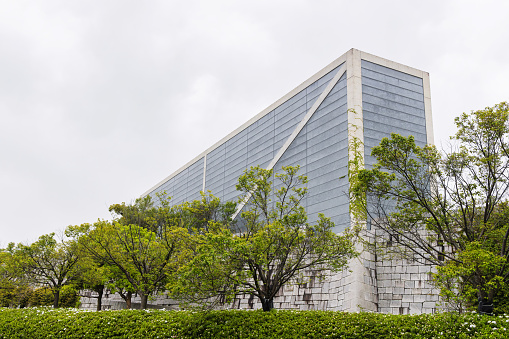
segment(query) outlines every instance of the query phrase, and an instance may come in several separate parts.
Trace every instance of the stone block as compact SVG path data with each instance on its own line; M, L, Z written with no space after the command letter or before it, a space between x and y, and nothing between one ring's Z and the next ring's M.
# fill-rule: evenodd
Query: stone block
M396 287L404 287L404 281L403 281L399 279L395 280L393 280L393 286Z
M413 265L409 266L407 266L406 269L406 273L419 273L419 266Z
M418 266L418 273L426 273L430 272L430 266L425 265L422 265Z
M414 302L414 300L415 300L413 295L406 294L402 296L402 301L403 303L408 302Z
M312 295L319 294L323 291L322 290L320 287L315 287L311 289L311 293Z
M421 275L417 273L411 273L410 276L410 280L415 281L421 280Z
M391 309L393 307L401 307L402 303L402 301L400 300L392 300L390 301L390 305Z
M394 289L393 287L393 293L396 294L404 294L405 292L404 288L399 287L395 287Z
M421 311L421 313L426 314L430 314L434 313L434 308L425 308L424 305Z
M422 302L426 301L426 296L424 295L419 294L417 295L413 295L414 302L419 302L423 303Z
M439 300L439 296L435 294L427 294L426 297L426 301L435 301L435 302Z
M427 301L423 302L423 308L430 309L434 309L436 307L436 303L431 301Z
M418 314L422 313L422 303L415 303L415 302L410 304L410 313L413 314Z
M405 289L408 288L414 288L415 286L414 281L408 280L410 281L405 281L404 285Z
M414 288L413 290L412 288L412 293L410 293L414 295L418 295L422 294L422 289L418 288Z

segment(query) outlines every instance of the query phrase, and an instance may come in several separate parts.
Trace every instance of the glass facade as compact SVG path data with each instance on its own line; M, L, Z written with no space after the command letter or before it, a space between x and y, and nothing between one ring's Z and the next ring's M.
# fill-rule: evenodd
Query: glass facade
M204 188L224 201L238 200L239 195L235 188L239 176L249 167L258 165L266 168L323 92L334 76L346 68L346 62L338 65L297 91L281 104L267 112L195 161L147 193L151 195L164 190L171 196L174 204L199 198L199 193ZM282 166L301 165L300 174L307 175L309 193L303 204L308 213L310 222L316 221L320 212L337 224L335 229L338 233L350 224L348 190L348 126L347 73L345 71L303 128L274 166L274 171L280 171ZM423 87L424 79L365 60L361 60L361 71L365 158L366 166L373 165L373 159L369 156L372 147L378 144L382 138L393 132L405 135L414 135L419 145L426 144L426 131Z

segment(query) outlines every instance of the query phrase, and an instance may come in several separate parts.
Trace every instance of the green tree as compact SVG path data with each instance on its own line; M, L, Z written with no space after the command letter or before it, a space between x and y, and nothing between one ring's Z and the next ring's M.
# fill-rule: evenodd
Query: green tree
M383 248L424 261L431 262L439 267L435 278L446 300L458 302L461 308L465 302L472 303L472 295L491 301L498 292L507 286L509 274L507 258L509 254L509 211L507 200L509 185L509 106L505 102L486 109L463 114L455 120L458 131L452 138L451 151L438 151L434 145L417 146L413 137L405 137L395 134L389 139L384 137L379 146L373 148L372 155L378 160L372 169L361 170L351 182L352 195L357 204L355 211L358 220L368 220L386 233L394 246Z
M246 294L258 297L264 310L268 311L273 308L273 299L284 285L296 279L305 269L312 268L318 273L330 270L337 271L345 267L347 260L355 255L350 236L346 231L344 235L338 235L331 231L334 224L321 214L317 223L313 225L307 222L307 215L300 203L307 193L307 189L301 186L307 182L306 177L297 175L298 167L283 167L283 172L274 175L277 182L273 182L273 171L254 166L240 177L237 189L244 194L238 201L246 203L241 214L242 219L238 225L209 222L207 231L194 237L197 245L194 257L186 266L182 267L174 279L178 282L169 286L174 296L191 305L197 303L206 307L211 307L223 301L229 300L237 294Z
M222 203L219 198L212 195L209 190L209 194L201 193L201 199L196 200L189 202L185 202L181 205L177 207L182 215L181 220L182 227L186 227L191 234L207 232L211 223L219 223L220 225L232 227L235 225L232 217L236 210L236 203L232 202L228 202Z
M0 249L0 307L25 307L28 302L28 297L32 290L28 287L28 282L21 269L18 261L15 255L15 251L16 247L14 243L10 243L5 249Z
M14 265L10 266L12 270L20 272L27 281L33 284L41 286L47 286L51 289L53 296L53 308L59 307L60 292L63 287L71 283L77 277L76 265L78 258L76 250L76 245L73 241L57 240L54 233L40 236L38 240L29 245L21 244L11 245Z
M113 282L115 277L110 266L94 257L82 246L77 246L79 260L77 264L77 271L79 272L79 276L76 280L74 284L80 291L86 290L96 292L97 295L89 294L85 295L81 294L83 296L97 299L96 311L100 311L102 308L102 300L106 287ZM73 227L71 226L65 231L69 236L73 236Z
M106 221L98 221L92 225L86 224L74 227L73 231L81 246L86 250L97 260L109 266L115 277L109 286L119 292L126 291L129 296L135 290L141 296L141 308L146 308L149 296L164 288L168 274L177 269L186 256L187 252L185 245L189 237L188 230L180 226L179 214L169 204L169 199L160 199L160 206L154 207L150 196L138 200L134 205L114 205L111 209L121 216L112 222Z

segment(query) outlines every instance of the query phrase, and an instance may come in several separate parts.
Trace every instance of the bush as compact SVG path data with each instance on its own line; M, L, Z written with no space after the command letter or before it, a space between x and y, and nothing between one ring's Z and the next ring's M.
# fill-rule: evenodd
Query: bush
M0 307L13 307L17 308L18 307L22 308L28 306L28 300L31 295L32 291L31 289L25 286L15 286L14 285L4 288L0 288Z
M29 296L28 299L28 304L33 307L40 306L49 306L53 305L53 294L51 288L43 287L42 288L38 288L32 291Z
M52 306L54 301L54 297L52 289L48 287L44 287L33 290L28 298L28 304L33 307L42 306ZM71 285L66 285L61 288L59 302L59 307L75 307L79 299L77 292Z
M196 313L187 311L131 310L92 312L74 309L30 308L26 309L0 309L0 339L15 338L197 338L362 338L502 338L508 338L509 316L505 315L494 317L471 314L463 315L447 314L406 316L378 314L372 313L352 313L321 311L274 311L270 312L252 311L217 311Z
M69 285L66 285L62 287L60 294L60 301L59 306L62 307L76 307L79 302L79 297L78 292L73 286Z

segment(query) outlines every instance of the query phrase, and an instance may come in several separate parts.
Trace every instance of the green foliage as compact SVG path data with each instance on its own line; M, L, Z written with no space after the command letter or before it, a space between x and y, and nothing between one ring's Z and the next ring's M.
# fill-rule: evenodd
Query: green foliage
M240 177L237 189L243 193L238 203L245 203L239 224L235 225L215 222L209 222L206 232L198 234L194 237L196 246L192 259L180 269L174 279L175 283L169 287L174 297L190 304L212 307L221 302L228 302L237 294L249 294L259 298L265 311L271 309L273 299L283 285L297 279L304 269L312 268L317 275L326 270L338 271L345 267L347 260L355 255L349 233L338 235L332 231L334 224L322 214L314 225L308 223L306 213L300 203L308 191L303 185L307 182L307 177L297 175L299 167L283 167L282 172L274 175L272 170L266 170L259 167L253 167Z
M209 229L209 223L217 223L224 226L233 226L232 216L235 212L236 206L235 202L230 202L222 203L219 198L213 196L209 190L208 194L201 192L201 199L189 202L185 202L178 207L181 213L181 224L193 234L207 232Z
M158 207L154 205L150 196L138 200L132 205L120 204L110 207L119 216L112 222L101 220L92 225L85 224L68 228L67 233L78 241L82 251L92 258L91 267L101 267L100 272L107 272L109 279L106 283L110 289L121 293L126 292L126 303L130 304L130 295L134 292L138 292L142 298L141 307L146 308L149 296L164 289L168 276L178 269L189 256L190 251L187 245L190 238L190 233L183 222L181 206L170 206L168 199L161 195Z
M364 169L364 145L357 135L359 128L358 124L349 124L348 147L349 156L348 167L348 182L351 183L355 182L359 173ZM365 194L357 194L353 189L353 185L350 185L349 190L349 211L353 218L360 223L366 220L366 210L363 208L366 204L366 198ZM356 116L357 112L353 109L347 110Z
M501 290L506 289L509 282L509 206L508 201L509 183L509 106L506 102L485 109L463 114L455 120L459 132L452 138L455 143L452 150L440 152L434 145L417 146L413 136L405 137L395 134L383 139L379 146L373 148L372 155L378 160L372 169L361 170L350 180L352 196L365 203L352 205L358 215L365 215L394 242L380 242L376 245L386 254L394 253L439 266L435 279L445 300L456 304L459 309L477 302L475 295L492 300Z
M250 311L215 311L207 312L136 310L90 312L68 309L31 308L18 310L10 309L0 309L0 339L23 338L148 338L276 338L280 339L293 338L349 338L353 339L374 338L442 338L446 339L471 338L508 338L509 315L493 317L470 314L463 315L447 314L404 316L369 313L350 313L323 311L274 311L270 312Z
M5 288L0 288L0 307L22 308L27 307L48 306L52 306L54 302L54 294L52 288L44 287L34 289L24 286L19 287ZM60 290L59 307L76 307L79 300L78 292L72 285L65 285Z
M29 293L27 305L32 307L43 306L52 306L54 299L54 294L52 289L48 287L42 287L34 290ZM78 292L73 286L67 285L61 288L60 293L60 298L59 307L76 307L79 300Z
M16 308L18 307L22 308L28 306L29 300L31 293L31 289L24 285L20 286L12 285L3 285L0 289L0 307L12 307Z
M19 288L26 287L30 285L43 286L48 286L53 293L53 305L55 308L59 306L60 290L66 285L70 284L77 275L76 266L78 259L78 255L76 251L76 245L73 241L57 240L54 233L40 236L37 241L27 245L20 243L16 245L12 243L4 250L2 250L2 268L5 274L3 278L11 283L12 287Z
M52 288L42 287L44 288L39 288L32 291L29 296L28 301L29 305L33 307L42 306L51 306L53 303L53 293L51 289Z

